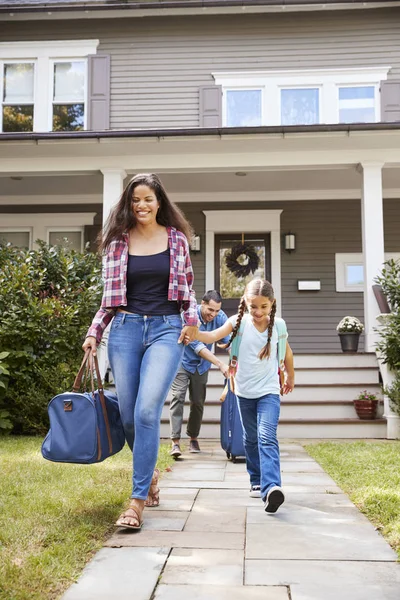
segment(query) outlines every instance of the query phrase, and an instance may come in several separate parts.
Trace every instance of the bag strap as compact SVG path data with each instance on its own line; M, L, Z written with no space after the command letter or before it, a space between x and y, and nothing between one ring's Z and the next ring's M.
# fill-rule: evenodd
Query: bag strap
M79 370L73 385L73 392L79 392L82 384L82 378L86 368L87 368L90 374L92 392L93 396L95 392L94 385L94 373L96 375L99 397L106 429L110 454L112 454L112 439L111 432L105 400L103 384L100 372L97 355L93 356L91 349L89 348L85 353Z
M228 386L228 379L229 379L231 391L234 392L235 390L235 383L234 379L237 370L238 362L239 351L242 339L243 333L247 320L247 316L246 313L243 317L239 327L239 329L232 343L230 348L229 373L229 378L227 378L220 400L222 402L224 401L227 395L229 389Z

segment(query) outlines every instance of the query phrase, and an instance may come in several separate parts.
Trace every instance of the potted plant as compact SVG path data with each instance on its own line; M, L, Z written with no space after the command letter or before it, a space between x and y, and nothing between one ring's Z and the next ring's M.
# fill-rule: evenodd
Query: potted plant
M364 326L358 318L351 316L345 316L339 323L336 328L338 332L341 344L342 352L357 352L358 348L359 339L360 335L364 329Z
M364 389L357 397L353 402L357 414L360 419L364 420L368 420L375 419L376 417L378 403L378 399L376 395L365 390Z

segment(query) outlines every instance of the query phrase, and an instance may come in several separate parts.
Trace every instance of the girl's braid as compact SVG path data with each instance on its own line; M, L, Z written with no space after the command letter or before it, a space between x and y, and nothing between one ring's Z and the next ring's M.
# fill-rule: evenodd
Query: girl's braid
M268 340L266 346L263 347L259 354L259 357L261 360L265 358L269 358L271 353L271 342L274 323L276 311L276 301L275 299L272 305L270 316L270 319L268 327Z
M239 304L238 311L238 316L236 324L231 334L229 341L226 345L222 346L225 348L229 348L235 337L236 337L239 330L242 319L245 312L246 307L246 303L243 295L242 297Z

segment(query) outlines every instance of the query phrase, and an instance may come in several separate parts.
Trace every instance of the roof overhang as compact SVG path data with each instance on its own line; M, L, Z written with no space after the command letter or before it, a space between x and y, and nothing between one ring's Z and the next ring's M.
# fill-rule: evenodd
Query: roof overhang
M20 133L0 135L0 175L21 172L27 173L44 172L93 172L103 169L124 169L128 171L164 171L197 172L292 169L334 167L340 165L356 165L363 162L381 163L387 166L400 164L400 123L374 123L376 124L320 125L296 127L223 128L219 129L182 129L56 133Z
M151 0L138 2L134 0L72 0L68 1L56 0L33 0L29 2L7 1L0 4L0 21L69 19L142 17L163 16L179 16L227 14L276 13L306 11L321 11L358 9L359 10L400 6L400 0L301 0L163 0L157 1Z

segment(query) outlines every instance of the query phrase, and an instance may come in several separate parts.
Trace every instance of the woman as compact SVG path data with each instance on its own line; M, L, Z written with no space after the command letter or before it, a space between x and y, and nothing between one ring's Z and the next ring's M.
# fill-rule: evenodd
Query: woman
M133 489L129 506L115 524L119 527L140 529L143 523L142 513L145 506L157 506L159 502L158 471L154 471L158 453L162 407L180 364L184 348L183 339L193 340L198 330L197 305L193 289L193 273L189 253L188 240L191 234L191 229L183 214L169 199L158 177L153 174L139 174L130 180L107 222L100 245L105 257L104 264L105 283L101 306L89 329L82 349L91 348L94 355L106 327L113 318L108 343L108 354L115 382L126 439L134 455Z

